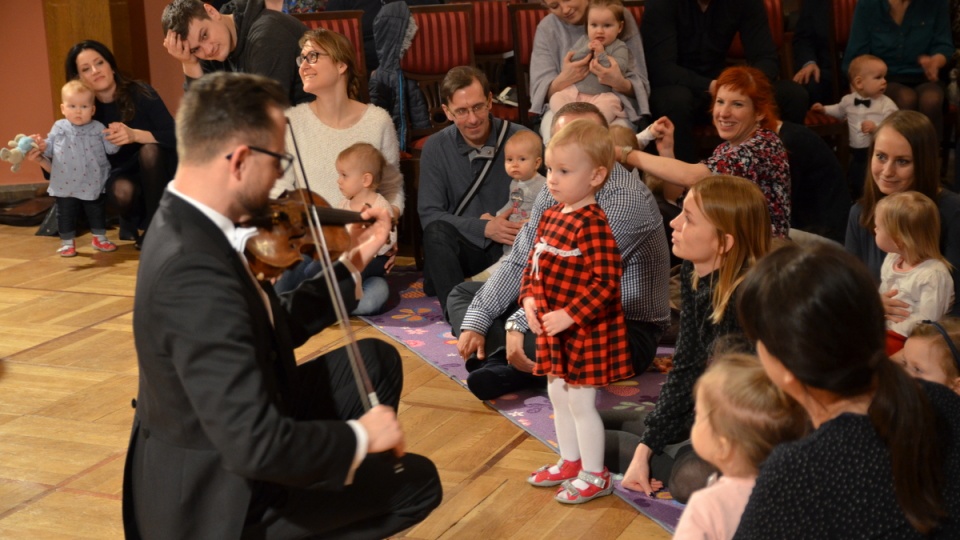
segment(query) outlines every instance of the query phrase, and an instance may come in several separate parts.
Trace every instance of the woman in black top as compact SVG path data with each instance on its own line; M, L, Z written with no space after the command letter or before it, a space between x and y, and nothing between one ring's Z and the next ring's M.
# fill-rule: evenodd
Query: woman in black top
M112 168L107 185L107 191L111 201L121 213L121 239L139 239L139 229L146 229L167 184L171 180L176 169L176 145L174 121L167 108L155 90L146 83L130 79L118 71L116 61L111 51L99 41L87 40L74 45L68 53L65 64L67 80L79 78L96 93L96 110L93 118L107 127L107 140L122 147L119 152L108 157Z
M817 245L806 248L791 246L774 251L759 262L741 285L738 311L745 334L756 343L757 352L770 380L805 407L814 428L805 438L778 446L763 465L735 538L960 538L960 449L956 448L960 425L960 397L942 385L912 379L884 354L884 310L874 281L862 263L838 247Z

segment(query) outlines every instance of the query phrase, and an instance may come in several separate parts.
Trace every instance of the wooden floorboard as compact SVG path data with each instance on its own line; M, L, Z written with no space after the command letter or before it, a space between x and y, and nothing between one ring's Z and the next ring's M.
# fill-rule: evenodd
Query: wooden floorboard
M82 538L99 539L122 538L121 509L122 469L133 411L129 405L137 390L137 371L132 332L132 310L138 255L131 242L118 242L120 250L112 254L93 252L88 234L77 239L79 257L64 260L57 255L58 239L33 236L34 229L0 225L0 498L0 538ZM437 465L445 491L444 502L427 520L397 537L412 539L668 538L666 531L614 496L573 508L552 501L552 490L533 488L524 481L531 470L555 460L557 455L400 344L405 380L399 414L406 433L408 451L426 455ZM302 360L344 344L343 331L328 329L310 340L296 352ZM390 339L361 321L353 320L350 326L358 338Z

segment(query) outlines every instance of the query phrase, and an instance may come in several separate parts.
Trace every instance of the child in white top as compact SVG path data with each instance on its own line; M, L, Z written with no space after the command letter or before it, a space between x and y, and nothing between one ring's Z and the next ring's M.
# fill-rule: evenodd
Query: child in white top
M391 212L391 205L377 190L385 172L389 167L382 153L369 143L356 143L343 150L336 159L336 168L338 175L338 187L344 198L340 208L360 212L371 207L379 207ZM371 294L371 286L381 291L386 285L385 276L389 269L388 264L397 241L397 232L395 227L391 232L388 241L378 252L376 257L367 265L362 273L364 296L353 314L358 315L370 314L379 312L387 298L380 294Z
M586 35L580 38L573 46L573 61L582 60L585 56L593 55L598 62L605 67L611 67L610 57L614 59L622 74L626 77L634 62L628 47L619 37L624 27L623 5L620 0L591 0L587 9ZM568 103L578 101L588 102L596 105L609 123L620 118L626 117L621 100L621 95L608 86L601 83L595 74L589 73L585 78L578 82L554 93L550 98L550 109L556 111Z
M512 178L509 187L509 198L506 204L497 212L497 216L511 210L508 220L516 222L524 222L528 221L536 199L547 180L537 171L542 163L543 144L541 139L535 132L523 130L514 134L504 145L504 163L507 174ZM467 280L474 281L485 281L491 276L512 251L512 245L506 245L501 258L488 268ZM494 215L485 212L480 219L494 219Z
M893 100L885 95L887 66L883 60L873 55L861 55L851 61L848 72L852 92L844 96L838 104L825 106L819 103L813 105L812 110L825 113L835 118L848 120L849 143L852 153L848 176L854 191L854 200L858 199L861 192L865 176L868 150L875 131L883 120L898 109Z
M876 245L887 254L881 268L881 284L879 290L881 294L894 290L899 291L894 298L907 302L910 315L900 322L887 320L887 354L891 356L902 348L906 338L917 324L924 320L938 320L952 307L954 296L954 288L949 264L942 255L939 248L940 222L938 206L930 199L917 191L907 191L886 196L877 203L875 213Z
M806 415L798 404L780 391L767 377L758 359L747 355L734 354L718 357L699 379L694 389L696 406L695 418L691 433L691 441L698 456L716 467L722 475L706 487L692 494L677 526L674 539L721 540L733 537L756 480L759 466L777 444L800 438L806 430Z
M901 350L890 359L901 364L910 376L946 386L960 395L960 319L953 317L947 317L938 321L923 321L915 327Z
M104 134L105 126L92 118L96 108L94 92L78 80L72 80L63 85L61 111L65 118L55 123L45 143L43 153L35 158L43 169L50 173L50 186L47 192L56 198L58 225L61 247L57 250L61 257L76 257L75 240L77 220L81 206L85 212L93 236L92 246L96 251L113 252L118 247L107 239L105 201L103 194L110 168L107 155L118 152L119 147L108 141Z

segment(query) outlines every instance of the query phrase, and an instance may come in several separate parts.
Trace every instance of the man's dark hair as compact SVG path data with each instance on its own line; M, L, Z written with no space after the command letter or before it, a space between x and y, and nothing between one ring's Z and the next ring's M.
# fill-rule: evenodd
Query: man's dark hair
M161 20L164 36L168 31L172 30L183 39L187 36L190 22L194 20L201 20L210 18L205 9L204 4L201 0L174 0L164 9Z
M282 111L289 105L284 89L276 81L259 75L221 72L216 72L205 76L193 83L185 95L176 116L176 130L178 155L181 162L196 164L206 163L220 155L228 144L237 143L264 146L270 143L276 127L275 117L270 112L273 107Z
M487 78L483 72L477 68L472 66L459 66L453 68L447 73L440 86L440 96L443 104L449 105L455 92L472 85L475 80L479 81L481 85L484 97L490 95L490 87Z

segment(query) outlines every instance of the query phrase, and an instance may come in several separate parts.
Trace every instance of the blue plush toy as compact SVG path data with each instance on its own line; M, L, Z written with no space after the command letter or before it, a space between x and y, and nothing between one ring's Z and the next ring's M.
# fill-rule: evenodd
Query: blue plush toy
M0 160L7 161L12 164L11 171L18 172L22 162L29 151L40 148L32 138L22 134L18 134L13 140L8 142L9 149L5 148L0 149Z

